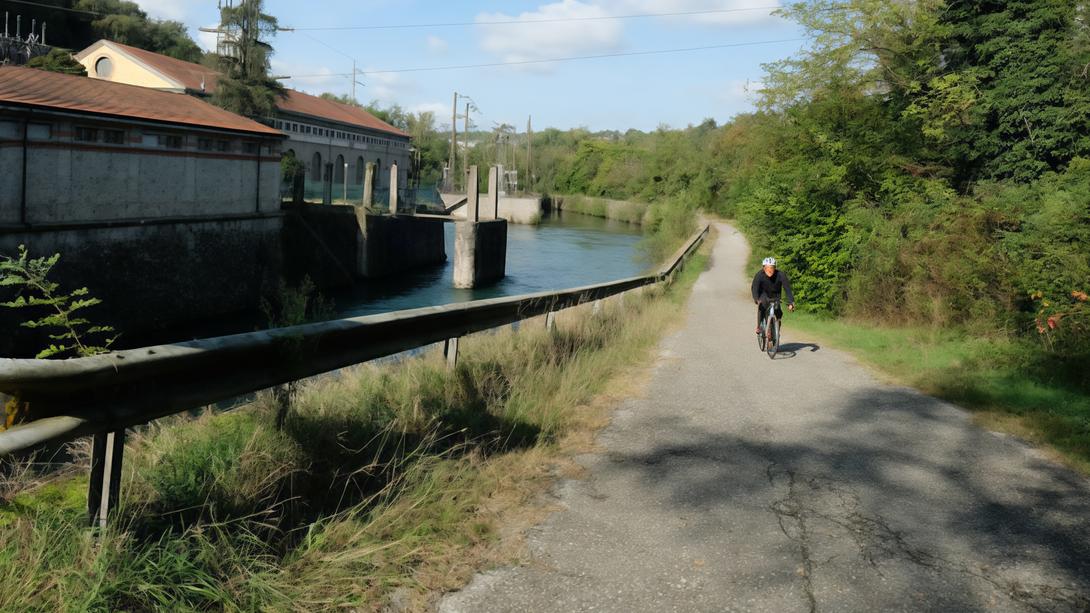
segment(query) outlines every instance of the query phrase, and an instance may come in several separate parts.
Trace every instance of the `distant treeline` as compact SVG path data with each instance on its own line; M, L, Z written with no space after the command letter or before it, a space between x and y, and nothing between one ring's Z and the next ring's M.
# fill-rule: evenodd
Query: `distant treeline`
M709 120L682 130L593 134L583 131L546 131L534 136L537 188L550 192L652 200L670 197L737 218L754 241L755 255L774 254L791 272L799 295L809 309L891 323L959 326L982 333L1039 336L1048 354L1075 365L1090 352L1090 33L1090 2L1066 0L958 1L821 0L792 6L784 12L805 27L811 42L802 54L767 66L758 112L740 116L722 127Z

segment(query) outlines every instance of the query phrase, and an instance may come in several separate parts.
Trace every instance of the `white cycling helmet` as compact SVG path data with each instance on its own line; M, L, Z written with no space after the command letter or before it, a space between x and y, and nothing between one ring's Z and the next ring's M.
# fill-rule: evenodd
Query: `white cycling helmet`
M772 257L766 257L762 262L762 266L776 266L776 259Z

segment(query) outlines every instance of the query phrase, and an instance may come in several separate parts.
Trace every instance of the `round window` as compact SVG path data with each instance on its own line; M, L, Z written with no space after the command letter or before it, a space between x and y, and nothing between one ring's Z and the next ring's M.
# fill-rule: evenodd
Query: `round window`
M95 68L96 76L103 78L110 78L112 71L112 61L107 57L100 57L95 64Z

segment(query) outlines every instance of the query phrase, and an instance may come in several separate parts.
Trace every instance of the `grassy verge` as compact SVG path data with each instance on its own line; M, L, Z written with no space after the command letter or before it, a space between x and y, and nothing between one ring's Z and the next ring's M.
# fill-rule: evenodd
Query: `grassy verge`
M986 427L1012 433L1055 451L1059 459L1090 474L1090 394L1064 384L1069 378L1060 365L1042 365L1035 360L1042 352L1029 341L998 337L982 337L958 330L931 328L891 328L825 318L811 314L800 313L792 315L789 325L832 345L844 349L896 380L975 411L979 423Z
M309 611L341 609L378 610L391 604L411 611L428 608L437 593L462 585L476 569L509 560L512 552L503 527L529 522L541 511L532 504L563 464L563 452L586 444L607 413L601 395L645 361L707 259L701 253L671 289L658 288L608 301L596 317L587 306L561 313L555 333L546 332L541 318L525 322L517 333L509 329L465 338L458 367L449 371L438 353L392 365L363 366L303 383L294 394L284 429L275 429L276 398L269 394L236 411L166 419L133 433L127 445L122 507L109 528L96 538L83 525L86 460L77 460L71 475L45 483L4 483L5 504L0 509L0 569L8 584L0 593L0 611L150 610Z
M597 217L621 221L633 224L642 224L650 205L645 203L615 200L579 195L566 195L562 196L554 196L553 200L562 202L562 210Z

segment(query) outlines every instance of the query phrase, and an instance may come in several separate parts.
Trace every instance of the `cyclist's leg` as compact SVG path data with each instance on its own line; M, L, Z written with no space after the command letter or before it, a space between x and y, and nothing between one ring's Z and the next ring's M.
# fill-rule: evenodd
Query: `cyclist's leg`
M759 299L757 306L757 320L756 333L760 335L762 325L766 316L766 310L769 302L763 297Z

